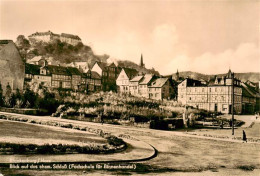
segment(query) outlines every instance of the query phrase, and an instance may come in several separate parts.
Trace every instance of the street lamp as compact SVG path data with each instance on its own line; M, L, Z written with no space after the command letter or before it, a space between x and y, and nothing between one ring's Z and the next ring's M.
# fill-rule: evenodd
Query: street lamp
M232 92L232 99L231 97L232 103L232 135L234 135L234 73L235 72L231 73L232 81L232 89L231 94Z

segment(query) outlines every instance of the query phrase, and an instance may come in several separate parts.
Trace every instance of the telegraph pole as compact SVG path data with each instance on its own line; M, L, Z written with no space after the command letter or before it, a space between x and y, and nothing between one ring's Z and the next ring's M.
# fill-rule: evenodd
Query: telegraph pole
M234 135L234 73L235 72L231 73L232 77L232 91L231 89L232 96L231 101L232 99L232 135Z

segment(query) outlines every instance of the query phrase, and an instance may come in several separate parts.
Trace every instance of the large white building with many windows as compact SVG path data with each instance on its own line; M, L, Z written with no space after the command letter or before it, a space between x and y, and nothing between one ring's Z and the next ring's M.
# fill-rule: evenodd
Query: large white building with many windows
M200 81L187 78L178 85L178 101L185 105L192 106L199 109L203 109L211 111L226 113L231 113L232 101L232 83L231 72L230 69L227 75L220 78L217 77L206 84ZM242 89L241 85L240 80L234 78L234 110L236 114L242 113Z

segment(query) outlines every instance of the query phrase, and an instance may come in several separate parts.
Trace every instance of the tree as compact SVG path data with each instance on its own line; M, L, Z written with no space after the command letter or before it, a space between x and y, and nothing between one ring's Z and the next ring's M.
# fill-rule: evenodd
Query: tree
M29 40L28 40L23 36L25 35L19 35L17 38L16 45L17 45L19 49L29 49L30 45Z
M9 82L8 85L6 87L6 92L5 97L11 97L12 90L10 84L9 86Z
M3 91L1 83L0 84L0 106L3 106L4 105L3 96Z
M37 95L32 91L28 88L27 87L24 93L23 100L23 107L27 106L28 105L30 107L34 107L35 103L37 99Z

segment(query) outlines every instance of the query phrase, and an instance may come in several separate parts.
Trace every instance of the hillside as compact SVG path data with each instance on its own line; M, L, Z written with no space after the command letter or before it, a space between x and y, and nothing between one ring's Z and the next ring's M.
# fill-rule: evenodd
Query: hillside
M144 67L142 67L135 63L131 61L125 60L119 60L117 61L118 65L118 66L123 67L131 68L135 69L140 73L142 73L147 74L145 73L151 74L160 75L159 72L154 69L148 69Z
M81 42L74 46L64 42L62 42L59 40L55 40L51 42L37 42L33 43L29 42L29 40L22 35L19 35L17 38L16 44L24 60L28 60L36 56L43 56L49 58L49 57L53 58L56 62L62 64L66 64L70 63L74 61L85 61L89 63L90 64L94 63L96 61L106 62L106 60L110 57L107 55L95 55L91 47L83 44Z
M29 60L36 56L42 56L50 59L53 63L58 64L65 65L75 61L83 61L88 62L89 65L93 65L95 61L102 62L107 62L109 55L103 54L105 55L96 55L90 46L85 45L81 42L74 46L59 40L55 40L51 42L31 42L21 34L17 38L16 44L19 50L21 55L25 61ZM120 67L124 67L133 68L142 73L151 73L159 75L159 72L152 69L147 69L138 65L134 62L128 61L118 60L120 61L116 61Z
M211 78L213 78L217 75L208 75L195 72L190 71L186 71L184 72L179 72L179 76L185 78L187 77L199 80L202 79L207 81L208 80ZM246 73L235 73L235 77L236 77L242 81L244 81L244 82L248 80L256 83L260 81L260 73L254 72L250 72ZM226 73L222 74L217 74L218 77L221 77L226 75ZM172 74L173 79L174 78L176 78L176 73Z

